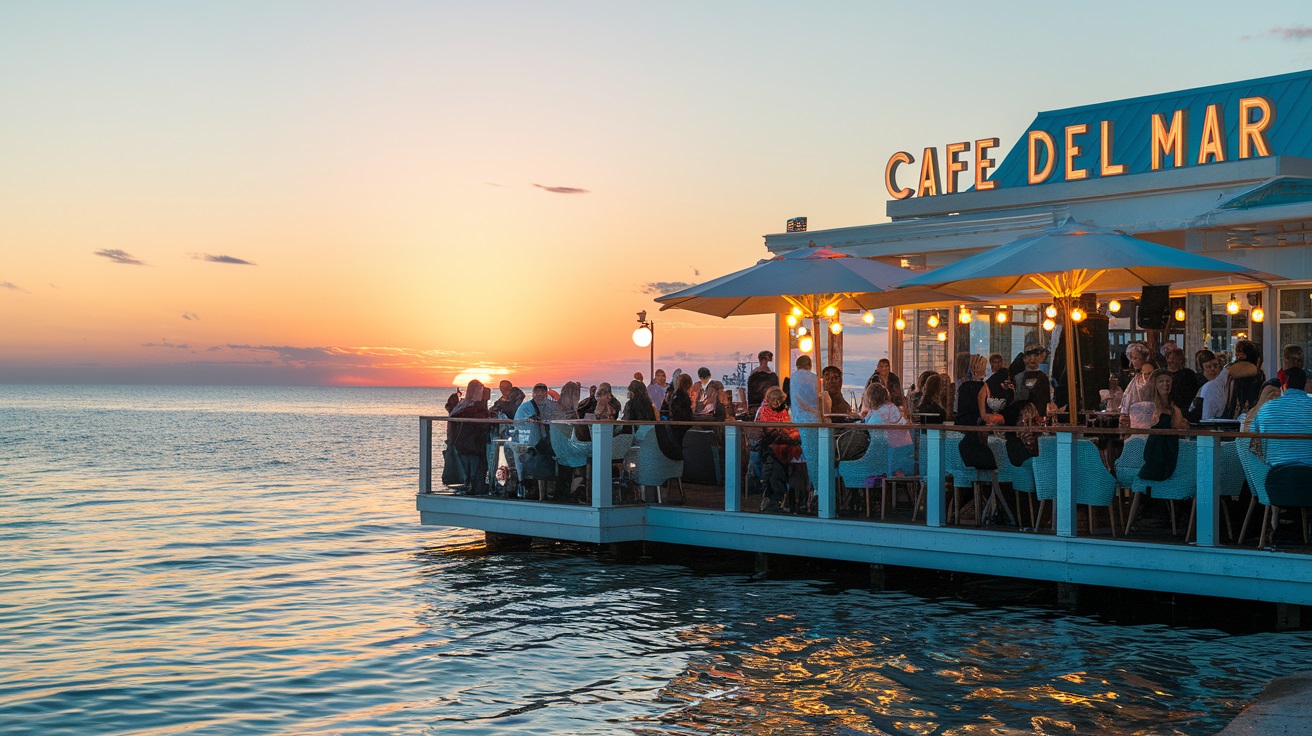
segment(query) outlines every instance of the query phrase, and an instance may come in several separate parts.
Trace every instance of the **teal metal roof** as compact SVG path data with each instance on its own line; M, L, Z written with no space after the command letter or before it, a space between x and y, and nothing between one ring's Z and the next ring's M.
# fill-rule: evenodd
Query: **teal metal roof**
M1045 184L1063 181L1065 127L1086 123L1090 130L1077 141L1083 150L1075 160L1075 167L1089 170L1089 180L1098 178L1100 153L1100 121L1109 120L1114 124L1112 162L1127 166L1126 174L1151 172L1152 115L1162 113L1168 126L1175 110L1188 110L1184 166L1196 166L1199 145L1208 105L1219 104L1227 161L1238 160L1239 101L1243 98L1261 96L1271 100L1275 118L1265 132L1273 155L1312 158L1312 69L1283 75L1040 113L990 178L999 187L1043 186L1027 184L1029 131L1042 130L1052 135L1055 145L1055 169Z
M1295 204L1312 201L1312 180L1304 178L1280 177L1237 196L1217 207L1218 210L1244 210L1262 207Z

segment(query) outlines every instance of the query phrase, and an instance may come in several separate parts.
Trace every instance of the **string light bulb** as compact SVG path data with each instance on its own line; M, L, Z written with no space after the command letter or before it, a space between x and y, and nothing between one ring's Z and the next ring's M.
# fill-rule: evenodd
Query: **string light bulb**
M1255 307L1251 313L1251 317L1252 321L1260 323L1264 321L1265 315L1264 309L1260 307Z
M968 308L962 307L959 312L958 319L961 324L970 324L973 318L971 310Z
M799 318L803 316L803 311L800 307L794 306L791 311L792 317Z
M830 318L834 317L837 313L837 308L832 305L825 308L824 313L825 317Z
M804 336L808 334L808 329L804 326L799 326L796 331L797 336L800 337Z
M798 342L798 348L803 353L810 353L814 346L814 340L809 336L802 336Z
M896 330L901 331L905 329L906 325L906 321L901 315L895 319L894 326Z
M1043 321L1042 326L1044 330L1048 331L1052 331L1056 325L1055 321L1051 318L1048 318Z
M785 318L785 321L788 327L792 328L798 325L798 317L792 314L788 314Z
M1186 313L1185 309L1181 308L1177 308L1174 312L1174 317L1175 321L1180 322L1184 322L1186 318Z
M1009 318L1009 313L1005 310L999 310L996 315L996 321L1000 324L1004 324L1008 322Z
M862 316L862 321L867 325L872 325L875 320L875 316L873 311L865 311Z
M1226 310L1228 314L1235 315L1239 312L1240 306L1236 299L1235 295L1231 294L1229 299L1226 304Z
M946 342L947 338L947 331L939 331L936 337L939 342Z
M1047 318L1054 319L1058 315L1058 311L1055 305L1048 305L1045 310L1045 315Z
M1109 312L1114 314L1119 312L1122 306L1119 300L1113 299L1108 302L1108 308Z
M829 329L832 334L836 335L840 334L843 330L843 325L839 322L836 321L831 323Z
M928 318L927 323L930 328L936 328L940 324L940 320L937 313L932 313Z
M1072 309L1070 313L1070 317L1072 321L1077 323L1082 321L1087 317L1085 310L1077 306Z

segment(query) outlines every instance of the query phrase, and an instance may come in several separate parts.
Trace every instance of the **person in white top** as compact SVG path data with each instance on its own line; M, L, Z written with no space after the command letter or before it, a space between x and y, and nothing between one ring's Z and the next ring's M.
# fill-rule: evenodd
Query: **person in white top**
M881 383L875 382L867 385L862 402L865 413L863 423L878 425L907 425L907 418L901 408L892 402L888 391ZM889 450L888 465L890 475L910 475L914 470L914 449L910 432L903 430L885 430Z

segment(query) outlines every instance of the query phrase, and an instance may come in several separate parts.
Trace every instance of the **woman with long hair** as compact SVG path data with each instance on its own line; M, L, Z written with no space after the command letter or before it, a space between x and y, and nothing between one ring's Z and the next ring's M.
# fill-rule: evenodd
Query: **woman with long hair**
M656 416L652 401L646 386L641 380L632 380L628 386L628 399L625 405L623 417L626 420L636 421L655 420Z
M1179 437L1167 435L1148 435L1144 445L1144 463L1137 474L1140 478L1153 481L1162 481L1171 477L1175 472L1179 449ZM1152 407L1155 420L1151 429L1188 429L1188 424L1179 408L1170 400L1174 377L1166 369L1156 369L1149 378Z
M922 396L917 406L917 422L924 424L943 424L947 419L948 413L942 402L944 387L946 383L942 375L928 370L925 378L922 391Z

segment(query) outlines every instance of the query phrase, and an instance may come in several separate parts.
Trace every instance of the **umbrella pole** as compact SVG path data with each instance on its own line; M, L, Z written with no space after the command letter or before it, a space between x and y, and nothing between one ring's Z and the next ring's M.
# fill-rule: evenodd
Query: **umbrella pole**
M1077 378L1077 370L1074 341L1078 338L1075 332L1071 312L1074 302L1074 297L1067 296L1064 301L1064 326L1066 375L1069 421L1071 426L1078 426L1078 407L1076 382Z
M817 383L817 405L818 421L826 421L821 410L823 406L821 399L821 392L823 391L822 368L820 364L821 348L821 339L819 331L818 300L813 300L812 321L813 346L815 355L813 368L815 372Z

